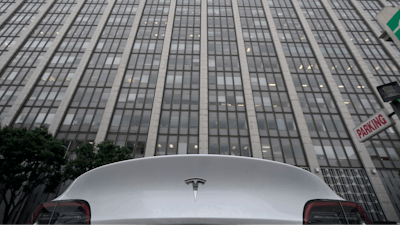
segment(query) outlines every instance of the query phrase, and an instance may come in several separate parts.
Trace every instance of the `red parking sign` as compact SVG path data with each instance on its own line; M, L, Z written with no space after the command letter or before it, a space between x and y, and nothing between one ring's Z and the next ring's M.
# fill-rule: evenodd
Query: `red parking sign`
M384 109L370 117L355 128L354 129L354 133L355 131L357 137L360 142L363 142L367 140L373 136L381 132L391 126L395 124L395 122L388 116L387 112L388 111Z

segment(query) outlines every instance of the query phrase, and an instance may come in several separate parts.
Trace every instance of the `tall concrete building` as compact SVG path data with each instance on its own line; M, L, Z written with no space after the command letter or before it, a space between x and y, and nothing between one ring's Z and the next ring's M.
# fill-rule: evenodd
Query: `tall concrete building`
M360 144L352 128L382 108L392 111L388 103L383 103L376 89L378 85L400 80L400 53L397 47L378 39L382 31L374 16L385 6L397 6L397 1L377 0L1 0L0 7L0 122L4 125L30 128L46 124L55 137L67 141L69 150L77 147L80 143L110 141L131 149L135 158L177 154L222 154L251 157L277 161L304 168L322 179L340 196L360 204L374 221L399 221L400 213L400 153L399 118L394 118L397 124L366 142ZM51 200L55 195L43 195L40 189L25 201L18 222L26 222L32 209L41 201Z

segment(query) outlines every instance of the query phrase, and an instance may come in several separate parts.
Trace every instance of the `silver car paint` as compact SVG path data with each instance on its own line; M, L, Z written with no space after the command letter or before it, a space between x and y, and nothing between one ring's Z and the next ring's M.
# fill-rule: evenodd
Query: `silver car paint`
M343 199L338 196L321 180L311 173L300 168L277 162L245 157L214 155L175 155L144 158L124 161L100 167L87 172L75 180L66 191L55 200L81 199L90 203L93 224L110 223L256 223L302 223L303 208L306 202L313 199ZM206 180L205 184L199 184L196 202L194 197L192 184L186 185L185 180L190 178L201 178Z

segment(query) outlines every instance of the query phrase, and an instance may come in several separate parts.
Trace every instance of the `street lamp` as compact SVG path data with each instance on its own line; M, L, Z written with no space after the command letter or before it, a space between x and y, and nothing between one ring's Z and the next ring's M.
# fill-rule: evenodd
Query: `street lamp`
M387 102L400 99L400 86L397 81L378 86L377 89L382 98L384 102Z
M400 120L400 86L398 82L396 81L390 83L378 86L377 89L382 98L384 102L390 102L391 105L394 111L399 118Z

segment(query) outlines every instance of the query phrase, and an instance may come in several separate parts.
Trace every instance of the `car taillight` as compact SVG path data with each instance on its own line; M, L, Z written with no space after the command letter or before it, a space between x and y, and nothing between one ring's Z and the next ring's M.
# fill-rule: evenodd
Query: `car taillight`
M88 203L84 201L78 201L58 202L44 203L38 206L37 210L33 214L31 219L30 224L90 224L90 208Z
M309 202L305 205L304 212L303 223L306 224L372 224L366 214L358 204L350 202L337 201L327 200L314 200Z
M55 207L57 203L45 203L40 205L39 205L35 212L34 212L32 217L30 221L30 224L48 224L51 219L51 215L53 214Z
M304 216L303 220L304 224L346 224L347 222L344 216L344 214L338 201L311 201L306 204L304 211Z
M365 223L370 224L372 223L363 209L358 204L351 202L341 202L341 204L348 220L349 224L361 224Z

